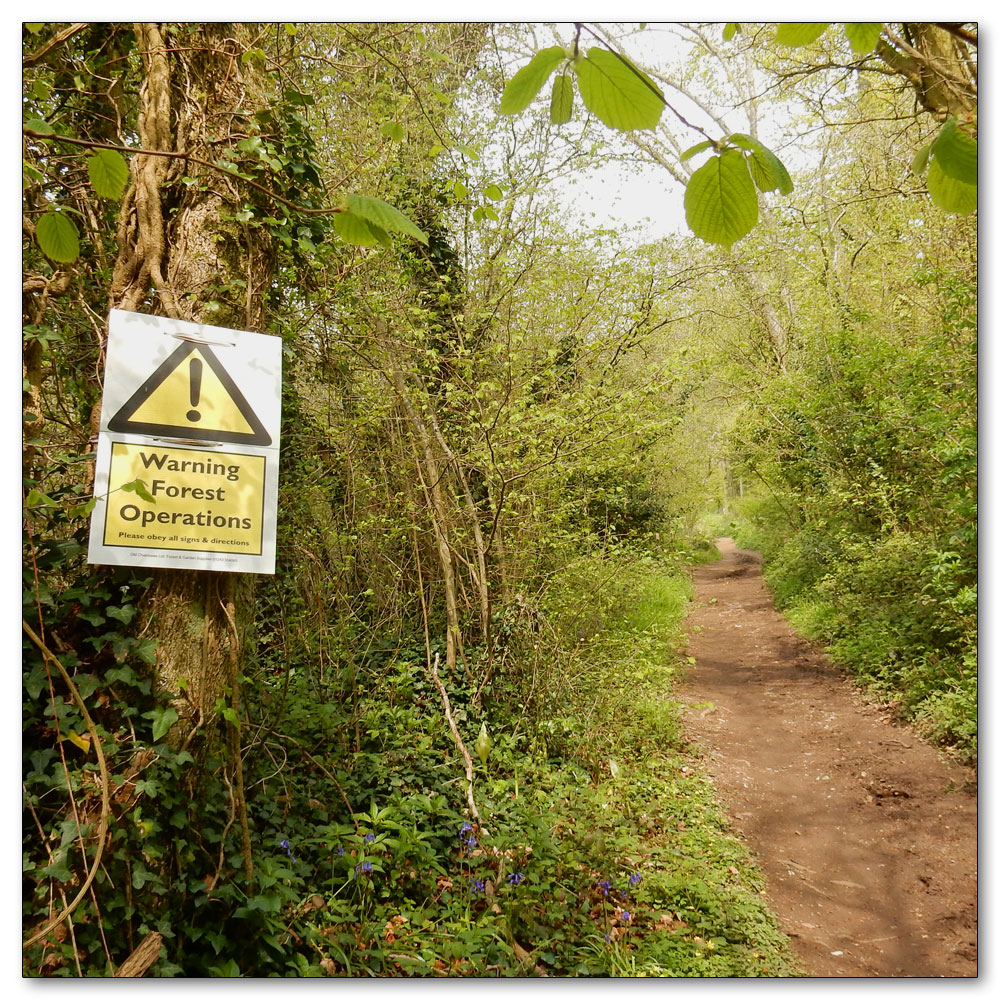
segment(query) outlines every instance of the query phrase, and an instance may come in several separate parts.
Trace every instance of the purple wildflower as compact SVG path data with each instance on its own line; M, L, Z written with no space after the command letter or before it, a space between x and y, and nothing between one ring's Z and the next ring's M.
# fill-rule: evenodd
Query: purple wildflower
M636 885L640 883L642 879L642 874L638 872L634 872L629 878L629 883L632 885Z
M631 912L627 911L622 911L621 916L621 920L626 923L631 920Z
M374 843L376 838L375 834L370 832L371 833L366 834L364 838L364 843L369 844Z
M279 842L279 846L283 848L288 856L293 862L297 861L293 854L291 850L290 845L287 839L284 839Z
M597 885L602 891L604 897L608 897L609 893L611 889L611 884L609 880L606 879L598 881Z
M515 872L508 875L507 880L509 885L514 886L523 882L526 876L523 872Z
M482 879L474 878L471 881L471 887L473 892L485 892L485 883Z

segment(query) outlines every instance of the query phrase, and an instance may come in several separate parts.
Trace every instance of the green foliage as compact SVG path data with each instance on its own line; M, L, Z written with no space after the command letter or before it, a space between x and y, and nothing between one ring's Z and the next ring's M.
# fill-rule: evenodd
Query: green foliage
M856 319L853 329L823 336L824 353L802 357L792 378L775 380L764 397L757 427L744 426L738 434L744 454L751 455L774 494L744 501L741 542L766 552L765 574L779 604L806 633L823 641L859 679L942 742L953 744L965 760L976 756L976 457L974 375L974 300L963 283L925 272L918 283L937 288L942 308L930 332L891 339ZM760 446L766 441L772 455L765 458Z
M728 248L748 233L756 224L758 216L757 194L746 159L742 153L734 149L728 149L710 159L693 173L688 182L685 194L685 217L693 233L706 241L720 244Z
M557 66L567 58L565 50L560 46L553 46L537 51L528 64L520 69L505 86L499 108L501 114L516 114L526 109L534 99Z
M914 173L923 174L926 169L928 189L934 202L945 211L967 216L976 210L978 203L978 141L967 132L960 128L955 117L950 117L933 141L922 146L914 156L911 167Z
M129 178L128 166L121 154L113 150L100 150L87 159L87 170L92 187L99 196L116 200L121 198Z
M829 23L807 22L785 22L778 25L775 34L775 40L778 44L793 47L800 47L812 44L829 28Z
M663 95L650 78L618 53L595 47L588 50L585 57L576 59L572 64L584 105L608 127L623 131L655 128L665 106Z
M50 210L37 219L36 234L40 248L49 258L58 263L72 263L79 255L79 238L76 226L65 211Z
M562 73L555 78L551 95L550 118L554 124L563 124L571 120L572 116L574 96L574 89L572 77L566 73Z

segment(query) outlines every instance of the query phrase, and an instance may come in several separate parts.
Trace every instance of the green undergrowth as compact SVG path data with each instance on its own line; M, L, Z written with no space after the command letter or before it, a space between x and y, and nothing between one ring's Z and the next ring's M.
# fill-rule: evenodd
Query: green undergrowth
M473 792L482 820L475 823L464 808L462 771L433 698L407 713L384 738L386 751L401 741L428 751L424 770L413 769L411 756L382 753L381 762L394 761L389 790L354 819L289 834L287 856L275 859L296 902L282 909L290 933L309 946L296 951L296 967L303 975L596 976L754 976L787 974L790 968L784 942L760 900L761 879L738 842L726 833L708 781L684 754L674 705L669 698L682 619L691 590L685 574L655 564L586 559L537 603L532 634L546 637L554 688L526 716L498 690L486 711L477 712L457 678L448 685L456 718L470 748L484 725L489 749L477 758ZM346 773L341 780L347 797L364 794Z
M977 582L973 542L957 535L944 544L930 532L894 531L871 537L840 535L806 526L784 535L760 524L743 523L739 531L739 544L761 550L765 556L764 575L779 607L802 634L825 644L832 658L852 673L870 694L892 704L901 718L912 722L931 739L948 746L965 762L974 763L977 753L978 685L977 654Z
M786 943L761 901L761 876L723 823L708 780L686 754L671 691L691 584L679 564L622 557L582 559L537 597L498 617L503 667L482 690L484 651L469 648L470 675L443 676L453 716L475 765L473 793L480 819L469 813L464 769L421 646L371 648L348 669L266 671L245 677L245 699L253 726L244 727L245 775L254 875L244 870L240 831L220 761L171 750L162 740L164 713L152 696L127 719L118 719L97 682L82 692L94 710L113 772L121 776L141 746L152 755L128 786L118 777L106 848L90 897L78 906L71 925L25 952L26 975L105 976L152 930L164 936L151 976L266 977L376 976L771 976L792 974ZM71 819L42 850L26 831L26 924L36 927L79 883L82 868ZM73 746L64 770L41 750L30 756L24 787L42 824L69 783L83 812L97 797L92 758ZM40 683L33 711L43 720L50 697ZM61 725L80 727L60 697ZM120 666L118 684L137 684L128 666Z

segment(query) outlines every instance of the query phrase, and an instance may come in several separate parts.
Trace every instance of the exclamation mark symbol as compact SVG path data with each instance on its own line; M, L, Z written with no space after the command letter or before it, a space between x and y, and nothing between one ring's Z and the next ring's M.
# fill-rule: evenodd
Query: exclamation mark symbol
M188 420L192 422L196 422L200 420L200 413L195 407L199 406L200 397L203 365L202 361L196 358L192 358L189 367L190 380L189 387L190 401L192 408L186 414Z

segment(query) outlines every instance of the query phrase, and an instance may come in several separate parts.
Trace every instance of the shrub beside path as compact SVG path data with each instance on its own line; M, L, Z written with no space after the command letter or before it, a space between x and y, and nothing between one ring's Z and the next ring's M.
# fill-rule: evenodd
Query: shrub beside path
M776 610L762 579L759 556L720 538L721 561L695 569L696 603L688 621L689 654L696 659L679 691L688 735L699 747L735 831L754 852L768 880L767 900L792 942L806 975L818 977L969 977L977 975L977 804L975 771L949 760L908 727L894 724L886 708L865 702L849 679L814 646L799 636Z

